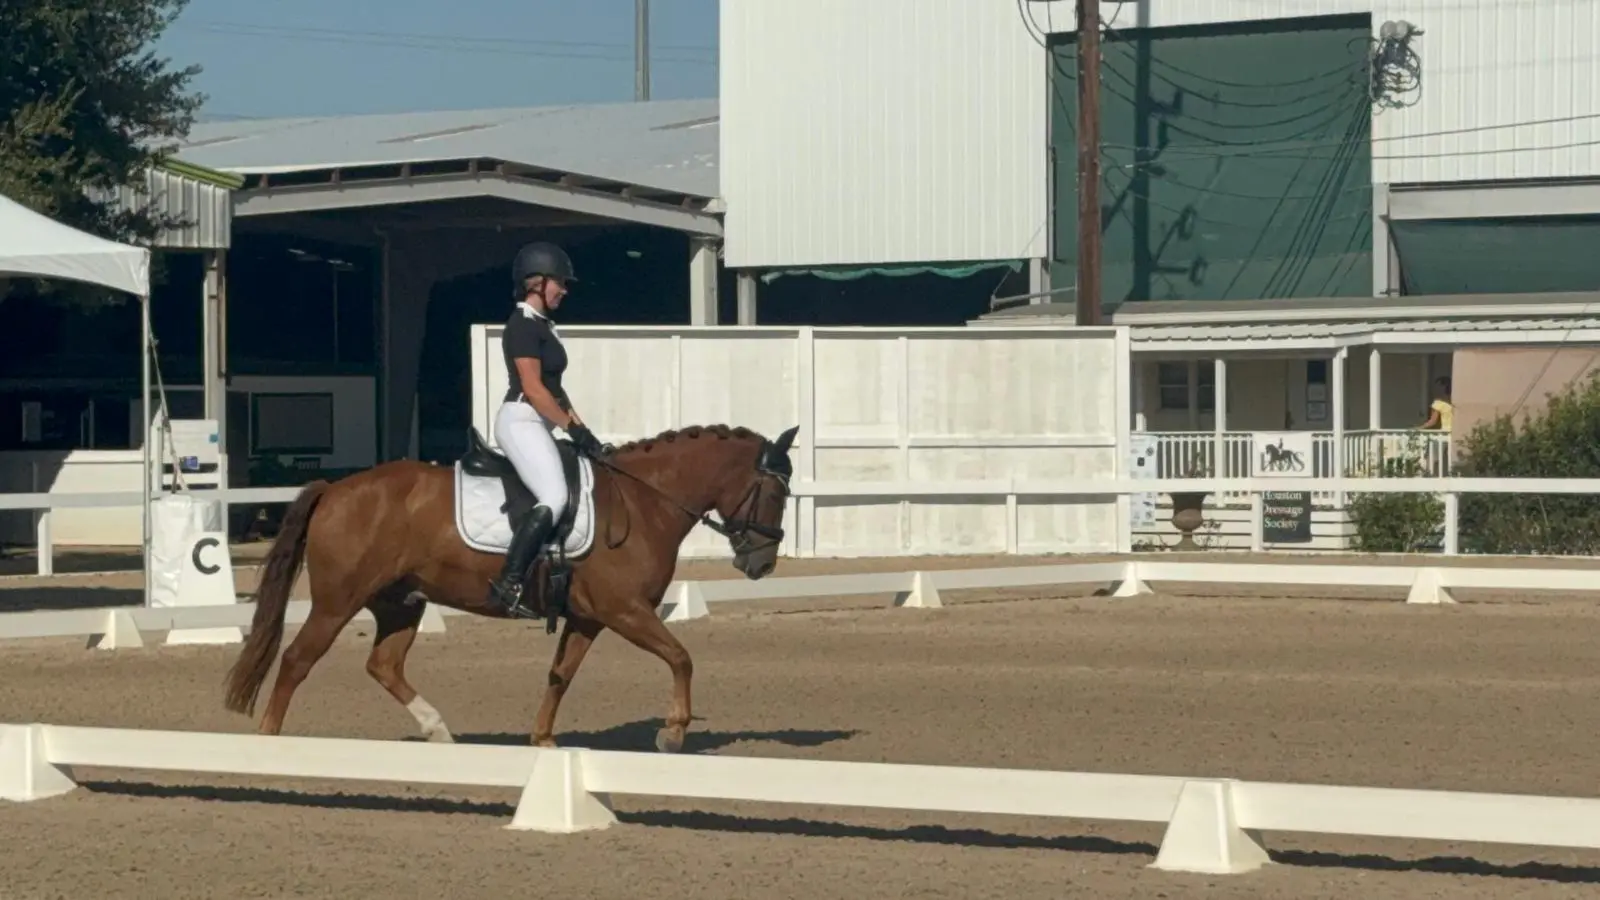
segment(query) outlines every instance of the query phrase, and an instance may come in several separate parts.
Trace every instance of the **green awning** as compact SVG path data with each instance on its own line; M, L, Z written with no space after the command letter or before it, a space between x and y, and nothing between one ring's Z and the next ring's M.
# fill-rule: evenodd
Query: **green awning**
M1392 221L1389 228L1399 259L1405 295L1440 294L1594 291L1600 288L1600 216Z
M1004 268L1014 272L1022 271L1023 263L1018 260L1005 260L931 264L906 264L862 267L854 266L834 266L779 270L766 272L760 276L763 283L769 283L781 277L796 275L806 275L834 281L852 281L871 276L901 277L930 274L956 279L965 278L986 270Z

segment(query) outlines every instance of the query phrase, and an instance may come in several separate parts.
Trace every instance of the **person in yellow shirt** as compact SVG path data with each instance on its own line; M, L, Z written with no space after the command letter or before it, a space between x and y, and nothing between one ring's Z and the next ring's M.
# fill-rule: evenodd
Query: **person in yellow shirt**
M1436 429L1448 433L1452 430L1454 408L1451 399L1451 381L1449 377L1440 377L1434 381L1434 396L1429 408L1429 417L1419 427L1423 429Z

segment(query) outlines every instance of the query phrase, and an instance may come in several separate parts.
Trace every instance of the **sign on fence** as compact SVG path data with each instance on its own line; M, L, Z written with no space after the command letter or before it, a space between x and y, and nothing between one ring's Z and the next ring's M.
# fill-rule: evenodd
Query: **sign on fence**
M1252 435L1251 458L1251 477L1308 477L1312 475L1313 433L1306 431L1291 432L1257 432Z
M1262 492L1262 543L1274 544L1283 543L1307 543L1311 542L1312 497L1310 492Z
M1133 480L1148 480L1157 478L1157 435L1139 432L1130 434L1129 477ZM1154 525L1156 520L1157 494L1153 492L1141 492L1130 495L1130 520L1132 528L1142 528Z

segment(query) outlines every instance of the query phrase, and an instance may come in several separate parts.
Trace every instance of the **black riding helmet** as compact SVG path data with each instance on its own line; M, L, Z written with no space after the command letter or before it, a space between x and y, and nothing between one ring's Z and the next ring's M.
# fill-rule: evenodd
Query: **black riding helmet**
M538 275L555 278L563 282L573 282L578 280L574 274L572 261L566 252L556 245L548 242L535 242L523 246L516 254L511 269L514 296L521 298L525 290L524 286L527 278Z

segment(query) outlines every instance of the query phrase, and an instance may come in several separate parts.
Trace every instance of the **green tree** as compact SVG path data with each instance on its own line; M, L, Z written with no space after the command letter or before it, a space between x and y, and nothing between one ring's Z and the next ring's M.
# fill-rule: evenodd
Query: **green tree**
M136 182L144 171L165 161L188 131L204 96L188 90L199 66L175 69L152 48L189 0L0 0L0 192L36 211L73 226L113 240L143 242L178 222L146 211L118 209L102 192ZM56 290L83 299L84 290Z

